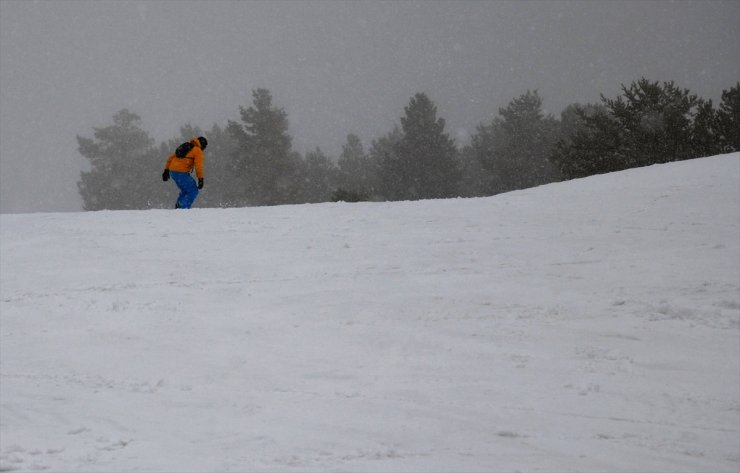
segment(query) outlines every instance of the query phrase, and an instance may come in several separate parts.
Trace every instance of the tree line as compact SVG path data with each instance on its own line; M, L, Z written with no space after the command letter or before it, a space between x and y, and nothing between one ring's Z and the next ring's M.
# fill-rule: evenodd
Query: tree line
M197 201L199 207L235 207L342 201L385 201L487 196L543 184L648 165L695 158L740 150L740 82L722 93L719 106L669 82L654 82L643 78L623 87L620 95L614 98L601 97L600 104L570 104L558 118L543 112L542 99L536 90L515 98L489 122L478 125L470 143L460 148L445 130L445 120L438 116L434 102L424 93L416 93L405 108L399 125L365 147L357 135L349 134L338 158L327 156L319 147L303 155L293 150L286 111L274 105L270 90L254 89L252 105L240 108L240 121L229 121L225 128L215 125L207 132L188 124L180 129L181 135L158 145L141 126L141 117L126 109L115 113L112 124L95 130L92 138L77 136L80 153L90 162L89 170L82 171L78 186L85 210L170 208L177 191L159 180L165 160L181 142L203 134L209 139L206 161L206 188Z

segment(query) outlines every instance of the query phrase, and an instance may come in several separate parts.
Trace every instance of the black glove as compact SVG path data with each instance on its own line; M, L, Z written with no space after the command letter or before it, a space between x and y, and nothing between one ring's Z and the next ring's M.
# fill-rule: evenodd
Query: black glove
M204 180L203 178L199 178L198 181L198 189L202 189L204 185Z
M162 180L166 182L167 181L168 181L170 177L170 173L168 169L165 169L163 173L162 174Z

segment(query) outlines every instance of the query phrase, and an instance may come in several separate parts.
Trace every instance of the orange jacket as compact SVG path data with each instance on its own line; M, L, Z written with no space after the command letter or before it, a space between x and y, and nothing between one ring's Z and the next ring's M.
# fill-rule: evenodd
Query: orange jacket
M171 171L180 172L185 172L190 173L195 168L197 178L200 179L204 177L203 168L204 154L201 148L199 140L197 138L193 138L190 142L195 146L190 150L184 158L177 158L174 153L168 158L165 168Z

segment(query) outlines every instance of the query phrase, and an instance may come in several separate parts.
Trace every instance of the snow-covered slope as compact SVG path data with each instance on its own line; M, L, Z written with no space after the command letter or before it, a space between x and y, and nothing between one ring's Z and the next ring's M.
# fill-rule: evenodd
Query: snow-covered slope
M246 209L10 215L1 216L0 470L111 471L739 471L740 456L740 153L587 178L488 198L394 203L329 204Z

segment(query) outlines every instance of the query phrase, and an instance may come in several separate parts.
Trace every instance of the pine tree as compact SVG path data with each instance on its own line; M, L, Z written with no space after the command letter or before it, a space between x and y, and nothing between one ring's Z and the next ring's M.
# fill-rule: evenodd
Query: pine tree
M294 202L295 188L295 175L297 163L295 155L291 150L292 139L288 133L288 124L287 115L284 110L273 106L271 93L265 89L258 89L253 92L253 105L248 108L239 107L243 124L230 121L227 130L236 142L233 167L234 178L238 181L240 188L235 191L234 199L237 205L274 205Z
M338 160L339 176L338 189L344 193L345 199L349 196L353 200L367 200L371 194L376 193L376 184L377 170L374 163L365 152L361 140L357 135L349 134L347 137L347 142L343 145L341 154Z
M400 128L396 125L393 130L382 137L372 141L369 153L369 160L371 164L377 171L374 197L379 200L397 200L396 190L401 188L401 174L395 171L399 160L398 153L403 134Z
M603 108L592 114L588 109L576 109L580 121L578 129L560 139L552 157L559 166L566 178L574 178L660 163L689 159L715 153L719 149L717 143L723 133L719 131L717 114L713 111L711 102L706 102L688 90L679 88L672 82L651 82L644 78L628 86L622 86L622 95L610 100L602 95Z
M489 171L493 176L491 193L496 193L536 186L559 179L559 174L549 159L557 139L559 124L552 116L545 116L542 110L542 100L537 91L529 91L515 99L505 108L499 109L499 117L494 118L489 125L478 126L477 133L472 138L472 146L483 168Z
M405 116L401 118L402 136L395 153L386 155L381 172L386 182L395 184L390 190L392 198L396 200L414 200L452 197L457 195L461 177L461 173L457 159L454 141L444 132L445 120L437 117L437 108L425 93L417 93L405 109Z
M699 99L695 116L690 126L691 134L690 139L691 157L700 157L709 156L722 153L722 147L721 138L718 134L717 129L718 114L714 108L711 100L705 101Z
M314 203L330 201L334 190L336 186L338 170L335 164L317 147L314 151L308 152L300 167L300 202Z
M82 172L78 187L83 203L83 210L122 209L143 209L165 206L165 194L160 177L166 158L161 159L153 145L154 141L149 136L140 126L141 118L125 108L114 115L112 125L102 128L94 128L94 139L77 136L80 154L90 161L90 170Z
M561 116L561 138L556 144L551 155L551 160L559 169L565 179L572 179L624 169L625 158L624 153L626 149L621 145L624 140L619 124L604 106L600 105L589 104L584 106L576 104L566 108Z
M721 103L717 112L716 123L716 130L720 145L721 151L726 153L740 151L740 81L736 85L728 90L723 91Z
M460 197L478 197L491 195L493 177L492 173L483 167L480 162L472 145L464 146L459 154L462 175L460 187Z
M602 101L620 126L626 153L626 166L633 167L674 161L697 157L691 146L691 126L692 118L701 102L698 97L686 89L680 89L672 82L651 82L643 78L627 87L622 86L623 95L613 99L608 99L602 96Z

